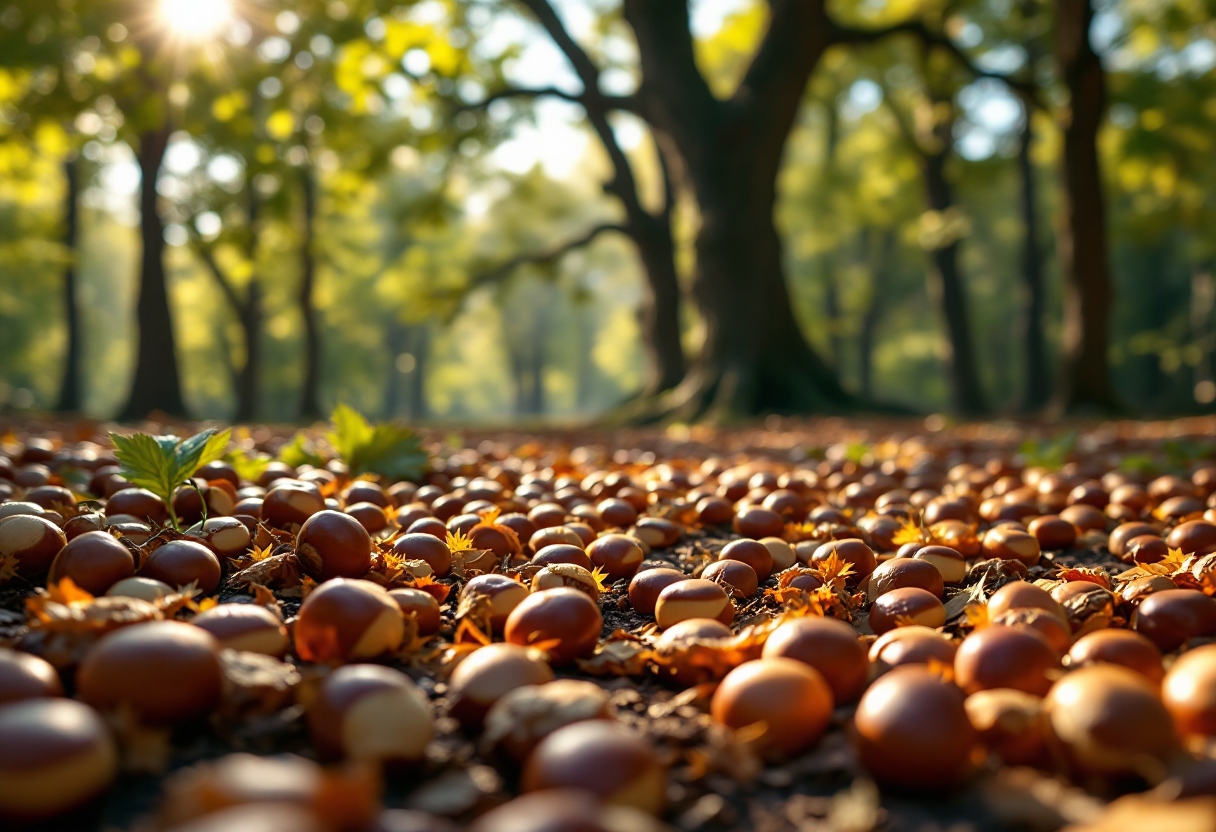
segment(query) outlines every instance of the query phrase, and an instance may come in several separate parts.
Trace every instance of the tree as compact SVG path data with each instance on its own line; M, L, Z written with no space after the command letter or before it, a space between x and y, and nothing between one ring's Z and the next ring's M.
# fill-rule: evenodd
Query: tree
M55 409L62 412L76 412L82 409L83 400L81 363L83 347L78 302L76 257L79 232L79 161L70 157L63 165L65 187L63 244L70 259L63 276L64 284L63 295L66 341L63 375Z
M1090 40L1094 11L1091 0L1055 0L1055 54L1059 78L1068 93L1068 104L1059 114L1059 124L1063 137L1063 151L1060 159L1062 208L1057 244L1065 285L1064 324L1061 361L1054 407L1066 412L1090 410L1111 411L1119 408L1110 377L1108 358L1110 313L1113 299L1106 228L1106 208L1097 141L1107 102L1105 70Z

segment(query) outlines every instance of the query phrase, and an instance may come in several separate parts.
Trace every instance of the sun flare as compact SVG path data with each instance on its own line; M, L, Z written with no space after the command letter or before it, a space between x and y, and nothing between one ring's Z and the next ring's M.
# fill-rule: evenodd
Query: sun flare
M166 26L174 33L182 37L194 40L200 40L215 36L232 20L232 5L230 0L159 0L160 14Z

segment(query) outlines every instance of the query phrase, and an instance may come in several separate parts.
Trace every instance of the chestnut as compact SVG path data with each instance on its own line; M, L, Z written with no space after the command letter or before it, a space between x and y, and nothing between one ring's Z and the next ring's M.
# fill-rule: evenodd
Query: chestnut
M671 584L661 591L656 602L655 612L656 622L664 629L684 620L692 618L712 618L728 624L734 619L734 609L726 592L719 584L703 579L689 579Z
M0 647L0 707L23 700L63 696L63 689L57 671L46 661L34 655Z
M967 714L981 744L1000 757L1003 763L1014 766L1031 765L1041 761L1045 757L1046 744L1042 721L1043 699L1014 689L982 690L967 697L965 704Z
M63 531L67 540L69 541L80 535L90 531L101 531L106 528L104 515L94 513L83 513L69 519L63 524Z
M585 550L579 546L568 544L560 543L546 546L537 552L531 559L531 563L545 566L562 563L576 565L588 570L593 570L595 566Z
M211 593L218 587L221 577L221 566L215 554L201 543L189 540L172 540L158 547L146 558L139 572L141 577L159 581L172 587L183 587L193 584L204 593Z
M1058 656L1063 656L1068 650L1072 642L1071 626L1067 620L1047 610L1032 607L1010 609L991 618L989 623L1034 631L1043 637L1051 646Z
M865 687L869 666L866 649L851 626L839 620L828 618L804 617L783 623L770 634L763 648L762 656L791 658L815 668L825 679L832 693L833 701L837 704L853 701Z
M780 572L792 567L799 561L793 546L782 538L774 537L766 537L758 541L768 549L772 558L772 573Z
M758 539L766 537L780 537L784 529L785 519L781 514L768 509L756 506L749 506L738 512L733 521L733 527L735 532L748 538Z
M1038 586L1026 581L1016 580L1005 584L997 590L989 600L987 606L989 617L994 618L1010 610L1032 608L1042 609L1056 616L1063 622L1067 623L1067 615L1062 605L1052 597L1050 593Z
M870 580L871 594L876 598L896 589L910 587L924 589L940 599L944 594L944 580L941 572L929 562L912 558L904 558L896 557L881 563L872 574Z
M505 694L491 707L486 715L482 743L483 748L503 751L516 761L523 761L541 740L564 726L587 720L612 720L613 712L609 692L595 683L572 679L562 679L544 684L519 687Z
M540 742L528 757L523 768L521 784L524 793L555 789L577 789L589 792L607 804L628 806L656 815L662 812L666 801L667 782L666 769L651 743L618 723L606 720L591 720L579 722L557 729Z
M772 555L768 547L756 540L746 539L739 539L726 544L718 554L718 560L733 560L745 563L753 569L759 582L766 581L773 571L773 560Z
M543 527L533 534L529 540L528 547L534 554L549 546L556 544L566 544L582 548L586 548L583 539L576 532L564 526L557 526Z
M156 725L181 723L206 716L219 704L223 677L219 656L220 645L211 634L193 625L175 621L152 621L128 626L106 635L87 652L77 672L77 692L80 700L104 712L129 705L143 724Z
M594 565L605 573L609 582L633 578L644 559L644 554L637 541L625 535L609 534L594 540L586 548L586 553Z
M682 641L693 640L712 640L732 637L733 633L729 627L718 620L703 618L694 618L682 621L663 631L657 642L658 647L670 647Z
M389 496L378 483L367 480L356 480L348 485L342 492L342 498L345 505L349 506L362 503L371 503L383 509L391 508L392 502Z
M1166 542L1170 549L1180 549L1184 555L1205 555L1216 552L1216 524L1205 520L1194 520L1187 522L1181 523L1169 532Z
M354 519L370 534L376 534L388 528L389 524L388 516L383 508L373 503L367 502L348 504L341 512Z
M310 737L316 750L323 758L379 762L412 762L421 759L434 733L434 722L426 696L404 673L378 665L348 665L336 670L324 679L307 709L307 720Z
M501 574L482 574L471 578L465 585L461 592L461 599L474 595L481 595L488 599L490 604L490 625L495 630L501 632L511 612L525 599L529 596L529 588L517 580Z
M635 611L642 615L653 615L660 593L673 583L688 580L689 576L678 570L667 568L655 568L639 571L630 582L628 593L629 600Z
M447 541L448 529L444 522L433 516L426 516L417 519L404 526L408 535L429 535L443 541Z
M595 508L598 517L609 527L622 528L627 528L638 520L638 511L633 505L626 501L618 498L608 498L600 502Z
M308 518L326 508L325 503L320 491L314 484L292 479L279 479L269 488L262 499L260 517L275 527L287 529L303 524Z
M674 545L680 538L680 528L670 521L662 518L646 516L641 516L630 530L629 536L637 539L653 549L663 549Z
M423 812L403 809L385 809L380 814L372 826L368 828L365 832L459 832L459 827L445 818Z
M1133 615L1132 625L1135 630L1149 638L1164 652L1173 651L1192 638L1216 635L1216 600L1197 590L1187 589L1168 589L1151 594L1141 602Z
M603 628L603 621L599 606L584 593L568 588L557 588L531 594L516 606L508 617L504 629L504 637L507 642L523 646L536 645L547 652L551 661L558 664L565 664L593 653Z
M23 515L14 515L0 522L0 562L10 557L15 558L17 574L26 578L42 575L48 571L55 557L68 542L64 531L43 516Z
M964 693L955 685L942 679L938 674L919 666L903 666L894 669L874 682L862 696L854 716L855 737L862 763L873 777L883 785L900 789L942 790L958 782L967 771L976 735L966 711Z
M128 487L115 492L106 500L105 513L108 517L118 515L128 515L142 522L147 522L153 525L164 524L169 518L167 507L161 498L147 489L135 487Z
M1034 565L1039 562L1041 555L1039 543L1036 537L1025 531L1021 531L1004 526L999 526L989 530L984 536L982 542L983 556L990 559L1009 560L1016 560L1028 565Z
M600 588L596 578L591 572L579 565L568 563L560 563L544 567L532 577L531 592L538 592L555 588L568 587L585 593L594 601L598 601L600 594Z
M0 708L0 820L16 823L35 823L62 815L88 804L107 790L117 775L118 753L107 726L92 708L68 698L25 700Z
M1051 592L1052 597L1063 606L1075 636L1079 637L1087 633L1110 626L1114 616L1115 599L1112 593L1099 584L1082 580L1066 582L1053 588Z
M829 541L819 546L812 555L812 565L821 564L834 555L841 560L852 565L853 569L846 577L847 585L854 587L864 583L877 568L877 561L873 550L861 540L856 538Z
M1109 534L1108 547L1111 553L1118 558L1126 560L1129 554L1127 544L1134 538L1146 535L1160 536L1157 529L1145 523L1137 522L1128 522L1117 527Z
M1028 532L1036 538L1041 549L1054 551L1068 549L1075 544L1077 537L1077 528L1071 523L1056 515L1042 515L1031 520L1028 527Z
M451 552L446 542L430 534L408 533L395 540L391 551L394 556L407 560L423 560L429 565L437 577L445 577L450 574L451 564Z
M944 606L939 598L930 592L918 587L901 587L880 596L871 607L868 620L872 630L879 635L901 626L921 625L933 628L944 626L946 619Z
M383 587L369 581L336 578L320 585L307 597L300 608L294 630L296 653L307 662L346 662L377 657L396 650L404 639L404 619L400 608Z
M112 585L125 578L133 577L135 573L135 562L131 551L108 532L87 532L67 543L52 562L47 579L49 583L57 583L69 577L77 586L95 596L104 594Z
M1170 714L1151 683L1138 673L1118 665L1099 664L1080 668L1064 676L1051 689L1044 701L1048 742L1058 756L1079 774L1093 776L1144 776L1155 779L1164 775L1164 763L1176 750L1177 742Z
M553 680L554 674L541 651L512 644L497 643L479 648L460 662L450 676L447 695L450 715L468 729L479 726L487 713L496 702L511 691L527 686L543 685Z
M700 577L722 585L732 597L744 599L754 596L758 590L758 582L755 570L749 565L740 561L725 559L710 564L702 573Z
M252 537L250 530L242 521L234 517L213 517L190 529L189 534L196 537L218 557L225 560L238 558L246 552L251 545Z
M1059 667L1059 658L1046 639L1033 630L996 625L971 633L958 648L954 662L955 678L960 688L968 694L995 688L1011 688L1039 696L1045 695L1052 685L1051 672Z
M663 832L669 828L654 820L651 815L628 806L606 805L592 794L579 790L563 790L554 789L527 794L506 803L481 816L468 828L470 832Z
M934 545L930 546L919 547L911 557L916 560L924 561L932 565L941 573L943 582L947 584L959 584L965 580L967 572L966 560L962 553L951 547Z
M1075 668L1098 664L1111 664L1120 665L1139 673L1155 685L1160 683L1164 675L1161 650L1150 640L1137 632L1119 629L1102 629L1085 635L1074 643L1068 653L1068 666Z
M716 496L707 496L696 502L697 521L705 526L715 526L724 525L731 522L734 517L734 511L730 503L726 500Z
M216 606L196 616L190 623L210 633L224 648L267 655L282 658L290 645L287 629L278 614L263 606L241 603L224 603Z
M1178 658L1164 678L1161 691L1164 703L1171 714L1179 733L1185 737L1216 738L1216 645L1206 645L1187 652Z
M389 590L389 595L398 605L405 617L414 616L419 636L428 636L437 632L440 628L442 623L440 605L434 596L422 590L411 588L401 588Z
M895 667L907 664L927 664L931 661L947 665L953 665L956 655L957 647L950 637L931 628L919 625L914 625L892 629L879 637L870 647L868 655L870 662L881 663L889 667Z
M323 510L308 517L300 528L296 540L296 553L305 571L314 578L322 582L335 578L360 578L367 573L371 565L371 539L366 529L357 519L337 511Z
M763 753L772 756L790 756L802 752L819 740L830 722L833 705L831 689L820 671L794 659L782 657L766 657L737 666L727 674L714 692L711 704L711 715L716 722L736 730L763 723L765 729L758 742Z
M1142 564L1157 563L1165 559L1169 554L1169 546L1165 540L1155 535L1142 535L1131 539L1127 546L1128 560L1135 563Z

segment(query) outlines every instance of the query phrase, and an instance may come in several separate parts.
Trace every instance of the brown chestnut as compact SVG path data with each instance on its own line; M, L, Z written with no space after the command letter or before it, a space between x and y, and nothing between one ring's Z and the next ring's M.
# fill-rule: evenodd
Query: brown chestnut
M725 559L710 564L702 573L700 577L722 585L733 598L745 599L754 596L758 590L758 580L754 569L749 565L740 561Z
M135 573L135 562L131 551L108 532L87 532L67 543L53 561L47 579L49 583L57 583L69 577L77 586L95 596L104 594L112 585L125 578L133 577Z
M225 560L238 558L248 550L252 541L252 536L248 527L241 521L233 517L212 517L188 531L192 536L196 537L218 557Z
M279 615L264 606L240 603L227 603L218 605L196 616L190 623L210 633L223 647L245 652L251 652L282 658L290 645L287 630Z
M587 720L557 729L540 742L528 757L523 769L521 784L524 792L569 788L590 792L607 804L629 806L653 814L662 813L666 800L667 782L666 769L651 743L618 723L606 720Z
M1005 764L1015 766L1036 764L1044 758L1046 747L1042 721L1043 699L1014 689L981 690L967 697L965 704L967 714L981 744L1000 757Z
M878 679L862 696L854 717L855 735L862 762L871 775L883 785L903 789L943 790L958 782L967 771L976 736L967 714L963 692L955 685L942 679L940 675L919 666L904 666L896 668Z
M215 554L201 543L190 540L172 540L158 547L145 560L139 572L140 576L161 582L172 587L183 587L193 584L204 593L211 593L218 587L221 577L221 566Z
M895 589L911 587L919 588L927 591L940 599L944 593L944 582L942 574L934 565L922 559L896 557L886 561L879 565L872 574L870 580L871 596L877 598Z
M737 731L764 722L764 732L758 741L762 750L769 755L790 756L805 750L819 740L829 724L833 707L833 698L827 682L819 671L801 662L786 657L767 657L740 665L726 675L714 693L711 705L711 716L717 722Z
M655 568L639 571L631 581L628 591L629 600L635 611L642 615L653 615L660 593L673 583L688 580L689 576L678 570L667 568Z
M1206 645L1187 652L1178 658L1164 678L1161 691L1164 703L1171 714L1179 733L1184 737L1216 738L1216 645Z
M746 539L739 539L726 544L718 554L718 560L733 560L742 562L752 567L756 574L758 581L763 582L770 576L773 570L773 560L772 555L768 547L756 540Z
M384 588L370 581L336 578L320 585L307 597L300 608L294 630L296 653L307 662L345 662L374 658L396 650L404 639L404 619L400 608Z
M1042 515L1031 520L1028 527L1028 532L1036 538L1041 549L1053 551L1068 549L1075 544L1077 537L1077 528L1071 523L1056 515Z
M609 582L633 578L644 559L644 554L637 541L626 535L611 534L598 538L587 546L586 551L593 565L605 573Z
M63 689L57 671L48 662L34 655L0 647L0 707L22 700L63 696Z
M461 600L472 595L481 595L488 599L490 604L490 625L495 630L501 632L510 614L529 594L529 588L518 580L501 574L485 574L475 576L467 582L461 592Z
M958 648L955 659L955 678L960 688L968 694L983 690L998 688L1011 688L1039 696L1045 695L1052 685L1052 672L1059 667L1059 658L1047 640L1035 631L1007 626L994 625L970 634Z
M355 518L337 511L323 510L308 517L299 530L296 540L296 553L305 571L314 578L322 582L335 578L360 578L367 573L371 565L371 538L362 524Z
M1112 664L1124 666L1140 674L1154 684L1159 684L1164 676L1161 651L1154 643L1144 636L1133 631L1117 629L1102 629L1085 635L1074 643L1068 653L1069 666L1074 668L1098 664Z
M314 484L292 479L279 479L269 488L262 499L261 518L276 527L287 529L303 524L308 518L326 508L324 500L319 489Z
M402 536L395 541L391 551L394 556L407 560L423 560L429 565L436 577L445 577L450 574L451 564L451 553L445 541L430 534L410 533Z
M190 624L174 621L153 621L129 626L106 635L88 651L77 673L77 690L80 700L102 711L110 711L129 705L141 722L152 725L180 723L205 716L219 703L223 676L219 656L220 644L207 632Z
M956 644L946 635L934 629L918 625L892 629L878 638L870 647L868 655L870 661L892 667L908 664L927 664L931 661L946 665L953 665L957 649Z
M479 726L492 706L510 691L527 686L542 685L553 680L554 674L541 651L512 644L497 643L479 648L460 662L450 676L447 695L450 715L467 728Z
M0 820L21 823L39 822L70 812L89 803L106 791L118 773L118 754L108 728L96 712L86 705L67 699L29 699L0 708Z
M841 560L852 565L852 570L846 577L846 581L849 586L857 586L865 582L877 567L877 561L873 550L861 540L856 538L845 538L847 539L829 541L819 546L812 557L812 565L821 564L829 559L833 554Z
M1135 630L1149 638L1164 652L1173 651L1192 638L1216 635L1216 600L1197 590L1187 589L1171 589L1153 593L1143 600L1133 615L1132 625Z
M726 592L719 584L703 579L690 579L671 584L661 591L656 602L655 612L656 622L664 629L684 620L692 618L712 618L728 624L734 619L734 608Z
M584 680L562 679L544 684L519 687L500 697L486 714L482 747L502 751L517 761L523 761L541 740L564 726L588 720L607 720L612 718L613 710L609 693L599 685Z
M420 636L430 636L440 629L442 623L440 606L434 595L422 590L411 588L401 588L389 590L389 595L398 605L406 619L413 615Z
M749 506L738 512L733 521L733 527L736 533L748 538L758 539L766 537L780 537L784 529L785 520L781 514L768 509L756 506Z
M381 762L414 761L421 759L434 733L434 722L426 696L405 673L378 665L348 665L333 671L321 684L307 711L309 733L315 748L323 758Z
M1184 555L1205 555L1216 552L1216 524L1205 520L1194 520L1187 522L1181 523L1169 532L1166 541L1169 548L1181 550Z
M933 628L944 626L946 619L945 609L940 599L932 593L918 587L904 587L891 590L878 598L871 607L868 620L871 628L878 635L901 626L921 625Z
M29 578L44 574L49 570L55 557L68 542L64 531L43 516L15 515L0 521L0 562L11 557L16 558L16 570L18 575Z
M105 512L106 516L129 515L140 521L155 525L168 522L168 511L164 502L159 496L146 489L134 487L128 487L115 492L106 501Z
M945 584L959 584L965 580L967 572L966 560L962 553L950 547L933 545L918 548L911 558L931 563L941 574Z
M523 646L535 645L544 650L555 664L564 664L589 655L594 651L603 627L603 621L599 606L584 593L568 588L557 588L531 594L515 607L508 617L504 629L504 637L507 642Z
M831 689L833 701L837 704L853 701L865 687L869 668L866 649L851 626L839 620L827 618L805 617L783 623L772 632L765 643L762 653L764 657L784 657L794 659L814 668L821 673Z

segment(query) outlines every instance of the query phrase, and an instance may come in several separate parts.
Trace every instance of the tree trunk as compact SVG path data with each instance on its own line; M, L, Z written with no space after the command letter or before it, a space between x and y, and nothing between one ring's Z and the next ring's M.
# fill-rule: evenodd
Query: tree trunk
M300 417L304 419L315 419L321 415L319 396L320 362L320 334L314 298L316 275L315 252L315 229L317 205L317 184L312 169L306 165L301 168L301 177L303 204L303 229L300 284L298 298L304 331L304 374L301 392Z
M1213 276L1215 266L1211 260L1194 266L1191 283L1191 298L1190 321L1192 338L1199 351L1193 377L1192 400L1203 408L1211 408L1216 399L1216 384L1213 373L1213 354L1216 343L1216 334L1213 330L1212 314L1216 304L1216 281Z
M929 289L931 297L941 312L947 336L946 366L949 379L952 411L960 415L973 416L981 414L986 410L970 328L970 317L958 258L960 245L958 239L951 239L932 250ZM946 175L945 169L950 145L944 143L942 150L923 154L922 165L930 208L943 215L955 208L953 188Z
M246 360L237 377L236 384L236 395L237 403L236 420L245 422L255 420L258 410L258 398L262 348L261 343L262 301L260 288L256 279L250 279L247 291L247 296L240 313L243 342Z
M799 109L808 77L829 43L829 26L821 1L773 0L769 28L739 88L727 102L714 97L697 66L690 32L688 3L671 0L626 0L623 12L637 39L643 78L638 92L642 114L651 124L667 164L695 195L702 221L695 242L696 266L691 291L705 325L705 344L693 370L664 401L661 416L727 420L765 412L801 412L834 410L856 404L826 364L809 346L793 314L784 277L781 244L774 222L777 177L785 145Z
M425 390L426 374L428 370L431 345L431 326L425 322L412 327L414 333L413 342L413 354L415 358L415 369L410 375L408 417L414 420L424 420L431 416Z
M884 311L889 271L891 266L896 243L896 233L894 229L888 229L884 234L877 258L871 269L871 291L868 305L862 319L858 348L859 378L860 394L869 399L873 393L873 352L877 339L878 327Z
M1036 412L1048 404L1052 390L1043 320L1046 304L1041 244L1039 239L1037 189L1031 153L1033 137L1032 108L1029 102L1024 102L1025 122L1020 138L1018 161L1021 197L1021 209L1024 231L1021 259L1021 271L1025 292L1023 317L1019 328L1024 350L1024 380L1018 409L1024 413Z
M64 274L63 296L66 337L64 370L56 409L61 412L76 412L82 409L81 370L82 337L77 296L77 270L79 223L78 199L79 189L79 159L72 158L65 162L64 231L63 243L70 259Z
M1058 73L1069 91L1069 107L1063 119L1062 190L1061 226L1058 233L1058 246L1065 286L1062 358L1053 407L1064 412L1118 410L1118 403L1111 382L1108 363L1109 318L1113 297L1106 238L1105 205L1096 138L1107 106L1104 69L1089 40L1094 11L1089 0L1055 0L1055 42Z
M138 160L142 175L140 191L142 258L136 318L137 326L137 343L136 366L131 391L120 418L130 420L141 419L156 411L172 416L185 416L185 408L182 396L164 262L164 226L158 210L157 180L171 131L168 125L142 134L139 139Z
M640 314L642 338L648 356L649 378L642 395L656 395L676 387L684 378L687 368L681 337L682 331L680 316L681 290L675 262L675 249L668 212L659 217L640 211L630 217L629 228L638 250L645 276Z

